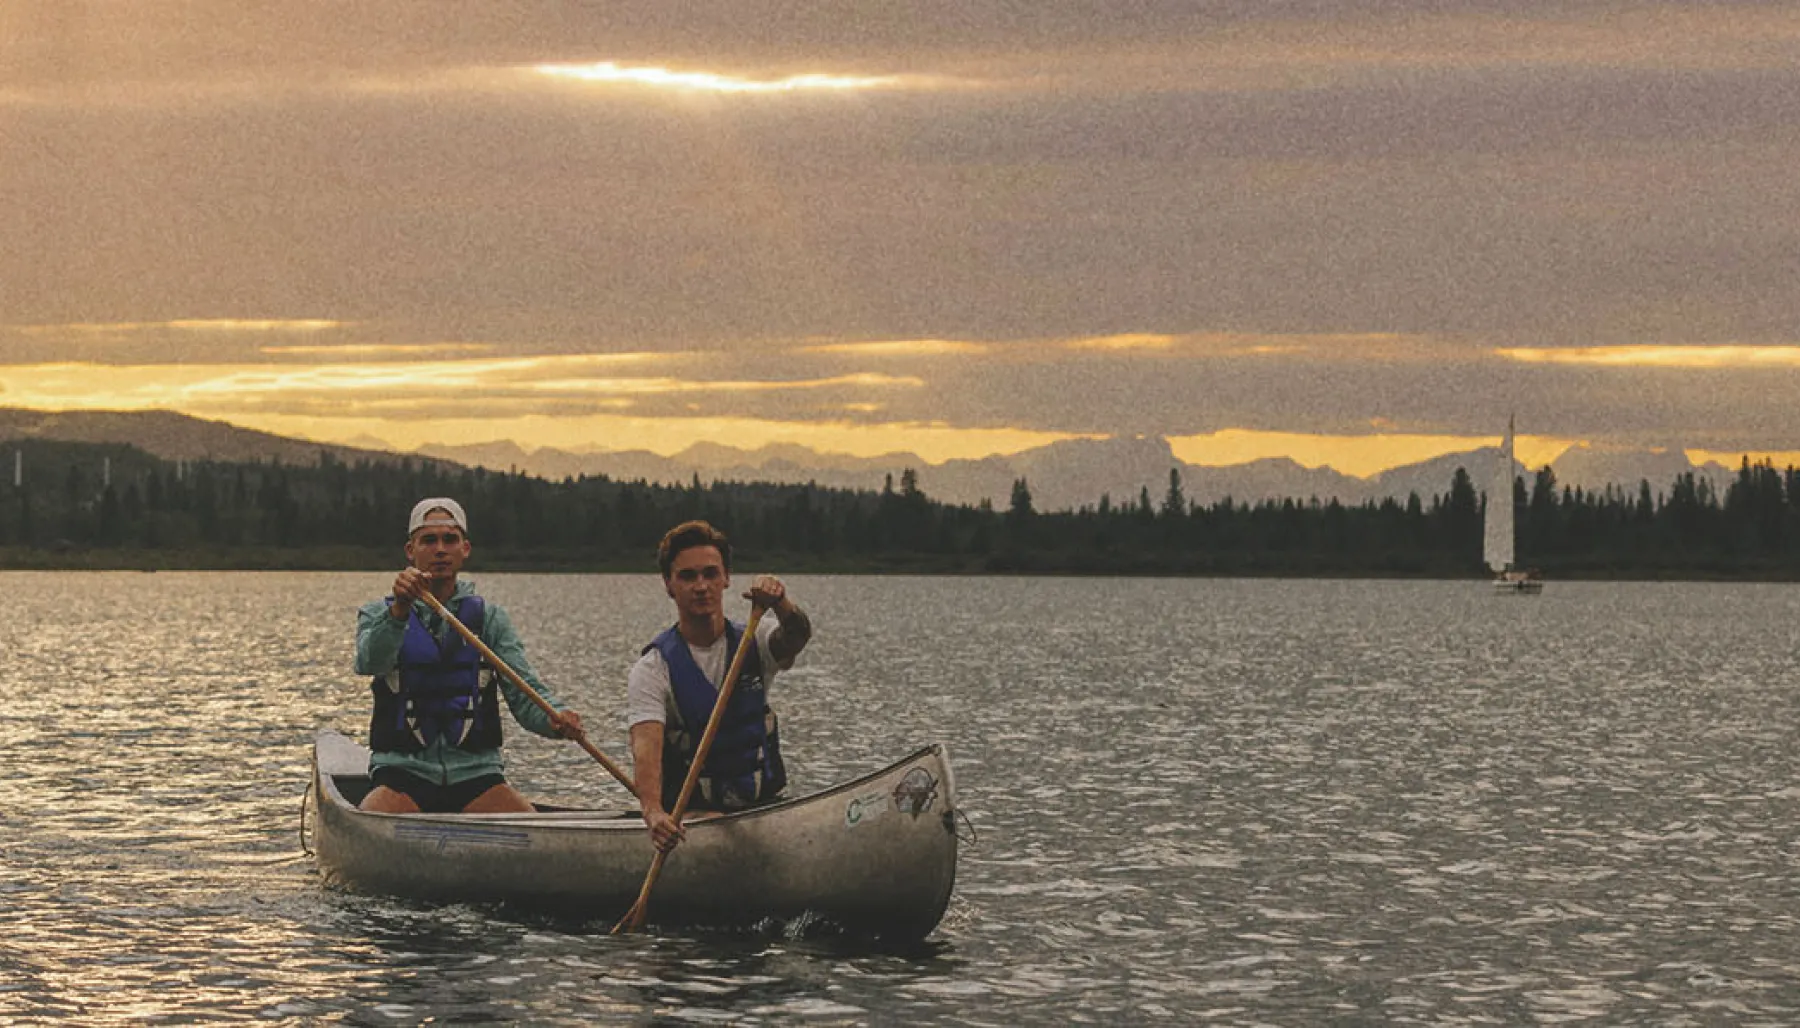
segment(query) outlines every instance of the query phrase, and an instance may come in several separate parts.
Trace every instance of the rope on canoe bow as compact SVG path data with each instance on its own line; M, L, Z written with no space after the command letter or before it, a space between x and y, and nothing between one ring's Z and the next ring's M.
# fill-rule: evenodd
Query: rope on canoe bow
M952 811L947 811L945 815L946 826L959 841L974 847L978 842L977 834L974 824L960 807ZM965 826L967 831L966 837L962 830Z
M314 783L309 783L307 790L303 793L300 813L299 836L300 844L304 854L309 857L314 855L307 838L307 809L314 790Z

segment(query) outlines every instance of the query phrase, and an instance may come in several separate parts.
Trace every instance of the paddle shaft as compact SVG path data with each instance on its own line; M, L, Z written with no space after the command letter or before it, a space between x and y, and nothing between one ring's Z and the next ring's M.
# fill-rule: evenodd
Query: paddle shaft
M754 605L742 637L718 692L714 707L696 749L671 816L676 825L680 825L729 701L749 652L757 643L756 632L765 608ZM647 911L647 902L667 855L665 851L657 850L635 904L613 928L612 933L635 931L644 921Z
M425 591L423 598L427 605L457 631L497 670L519 689L548 716L555 718L558 712L528 683L495 654L478 636L459 620L431 592ZM575 741L635 796L635 785L632 778L587 739L584 732L573 737Z

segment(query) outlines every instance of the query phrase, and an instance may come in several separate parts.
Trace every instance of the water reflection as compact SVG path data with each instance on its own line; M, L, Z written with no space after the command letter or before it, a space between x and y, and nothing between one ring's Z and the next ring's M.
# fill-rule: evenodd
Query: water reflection
M341 897L337 927L344 949L365 965L379 965L380 974L361 976L350 998L354 1007L409 1019L538 1020L585 1016L599 1021L652 1015L715 1022L744 1018L835 1018L863 1024L879 1012L851 1001L866 990L956 976L964 967L943 940L900 945L844 937L818 925L770 923L753 930L610 936L610 921L565 922L501 907L417 906L361 897ZM840 979L859 981L861 988L847 991Z
M386 583L372 575L2 575L12 610L0 627L12 688L0 714L0 760L13 784L0 806L0 1020L125 1024L249 1018L296 1023L699 1021L709 1023L1505 1023L1572 1020L1698 1024L1800 1020L1800 892L1792 873L1799 774L1792 698L1800 590L1785 586L1559 584L1535 601L1491 597L1475 583L867 579L793 579L819 629L805 664L776 684L790 766L802 789L850 777L935 739L947 743L977 842L964 850L957 893L938 932L921 947L886 948L801 922L743 932L609 936L609 922L567 922L502 907L427 906L325 891L299 850L299 802L315 728L361 733L368 687L348 674L353 609ZM653 577L475 576L512 611L545 678L586 716L603 751L623 757L623 671L665 614ZM582 751L514 735L510 773L527 793L567 803L618 805L624 794Z

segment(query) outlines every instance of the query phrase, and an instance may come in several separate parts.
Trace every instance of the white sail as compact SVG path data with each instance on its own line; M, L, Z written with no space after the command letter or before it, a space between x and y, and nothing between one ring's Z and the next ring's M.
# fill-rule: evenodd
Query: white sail
M1514 426L1510 417L1499 460L1488 491L1484 529L1484 559L1488 567L1496 574L1504 573L1514 562Z

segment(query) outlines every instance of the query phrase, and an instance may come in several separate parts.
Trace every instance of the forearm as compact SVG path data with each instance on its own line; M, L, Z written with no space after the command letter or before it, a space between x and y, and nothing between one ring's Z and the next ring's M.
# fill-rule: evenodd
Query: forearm
M656 722L641 722L630 727L630 738L633 761L633 776L641 808L646 818L664 811L662 799L662 767L663 725Z
M773 610L779 625L769 638L769 651L783 668L788 667L809 642L812 632L810 617L789 598L784 597Z
M550 688L539 679L527 658L523 641L513 629L509 618L496 608L490 608L490 613L482 634L482 641L502 662L530 686L533 691L554 709L561 711L566 709ZM535 734L549 738L558 737L547 714L522 690L501 672L501 689L509 708L520 725Z
M532 733L547 738L561 738L552 725L548 714L502 674L499 679L501 690L508 707L519 724ZM537 693L558 712L563 712L567 709L537 682L527 679Z
M358 675L373 675L384 674L396 668L406 626L406 620L392 618L384 604L373 610L366 609L359 611L357 642L354 670Z

